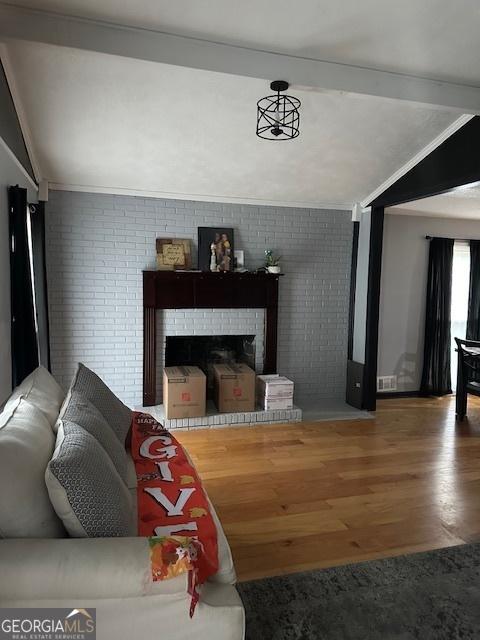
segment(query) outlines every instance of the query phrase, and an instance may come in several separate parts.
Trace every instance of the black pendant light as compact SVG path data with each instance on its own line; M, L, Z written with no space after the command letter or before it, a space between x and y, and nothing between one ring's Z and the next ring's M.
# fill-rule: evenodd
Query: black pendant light
M264 97L257 102L257 121L256 134L261 138L271 140L284 140L296 138L299 134L299 108L301 104L300 100L294 97L281 93L287 90L289 86L288 82L281 80L271 82L270 87L277 94Z

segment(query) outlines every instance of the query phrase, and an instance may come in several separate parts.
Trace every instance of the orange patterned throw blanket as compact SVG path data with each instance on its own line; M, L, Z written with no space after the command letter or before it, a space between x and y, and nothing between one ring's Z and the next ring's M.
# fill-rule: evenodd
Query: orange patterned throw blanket
M190 616L192 616L199 597L199 586L218 570L218 553L216 527L211 514L207 498L197 474L178 441L151 416L143 413L134 412L132 422L131 454L135 465L138 485L137 489L138 509L138 535L148 537L150 545L152 577L154 581L168 579L188 571L188 590L191 596Z

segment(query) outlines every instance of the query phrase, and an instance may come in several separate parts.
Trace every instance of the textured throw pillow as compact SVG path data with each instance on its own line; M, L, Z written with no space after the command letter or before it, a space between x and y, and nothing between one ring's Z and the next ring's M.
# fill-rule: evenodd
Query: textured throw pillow
M112 429L123 446L125 444L125 440L131 424L131 410L125 405L120 400L96 374L81 363L79 363L76 373L70 388L71 392L78 391L92 403L100 412Z
M98 441L105 450L111 459L117 471L125 482L127 478L127 455L125 449L99 410L87 399L79 391L73 390L68 396L62 410L61 419L67 421L75 423L82 427Z
M45 480L52 505L71 537L113 537L135 535L132 500L127 488L106 452L96 439L80 426L68 421L61 421L58 431L55 452L46 469Z
M55 436L44 413L21 397L17 397L15 401L9 401L0 416L0 537L11 538L53 538L65 536L65 531L50 502L44 480L45 469L52 455L55 444Z
M27 376L23 381L13 392L5 406L5 410L15 405L20 396L36 407L44 414L52 427L56 422L65 394L54 378L43 366L40 366Z

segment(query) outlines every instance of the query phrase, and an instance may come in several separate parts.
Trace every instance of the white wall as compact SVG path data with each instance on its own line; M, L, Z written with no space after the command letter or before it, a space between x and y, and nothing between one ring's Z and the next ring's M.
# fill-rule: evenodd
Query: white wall
M7 190L8 186L17 185L28 189L28 197L30 202L36 202L37 193L31 180L27 177L25 172L4 142L0 137L0 406L11 392L11 356L10 293L9 236L8 209L8 197Z
M354 361L363 364L365 363L366 325L368 285L368 278L370 249L371 209L362 213L360 221L358 243L355 301L353 338L353 350L352 357Z
M378 360L378 376L394 374L398 376L398 391L417 391L420 385L423 362L425 308L429 244L425 237L427 235L443 237L474 239L480 238L480 222L478 221L390 214L387 209L385 216L381 287Z

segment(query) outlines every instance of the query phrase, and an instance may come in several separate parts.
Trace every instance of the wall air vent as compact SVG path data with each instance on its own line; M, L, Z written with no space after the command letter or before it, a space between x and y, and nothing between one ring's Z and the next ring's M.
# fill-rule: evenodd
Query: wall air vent
M382 376L377 378L377 392L391 392L397 390L397 376L394 375L390 376Z

